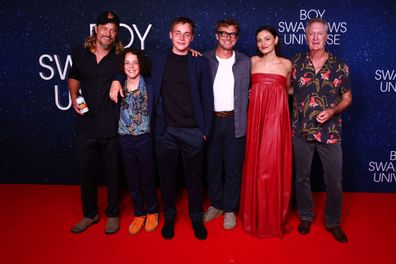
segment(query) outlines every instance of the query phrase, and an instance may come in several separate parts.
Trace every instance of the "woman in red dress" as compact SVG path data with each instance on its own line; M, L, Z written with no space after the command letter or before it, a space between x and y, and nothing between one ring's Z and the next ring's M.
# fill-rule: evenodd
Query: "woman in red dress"
M246 150L242 181L240 213L245 231L259 238L276 237L282 237L286 230L286 218L289 206L291 187L292 165L292 149L290 119L288 105L288 92L291 92L290 77L292 65L290 61L278 56L277 47L279 40L276 30L270 26L261 26L256 33L256 38L258 55L251 58L252 66L252 82L248 112L248 118Z

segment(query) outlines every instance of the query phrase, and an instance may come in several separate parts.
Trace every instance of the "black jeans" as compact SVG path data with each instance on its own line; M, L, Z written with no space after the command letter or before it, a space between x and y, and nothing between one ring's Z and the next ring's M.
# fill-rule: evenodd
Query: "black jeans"
M325 224L329 228L340 224L340 220L342 207L342 153L341 144L325 144L317 142L309 142L301 138L293 138L293 148L296 182L295 180L296 193L298 212L301 219L312 222L315 216L313 210L313 202L311 190L310 179L312 161L315 150L317 151L322 163L324 175L324 180L326 188L327 196L325 211Z
M202 222L203 209L202 206L202 176L203 154L203 145L204 141L202 132L197 128L180 128L168 127L163 135L155 135L155 144L158 172L159 172L161 193L164 215L166 220L171 221L175 220L177 210L175 205L176 201L176 174L178 155L181 154L184 166L185 178L188 194L189 213L190 217L193 222Z
M90 137L80 132L78 134L78 148L80 167L80 181L82 204L84 217L93 218L98 213L97 196L97 172L101 155L103 155L105 164L107 185L107 207L105 210L106 217L113 217L118 216L119 212L120 196L119 162L119 149L117 137L106 138L104 139Z

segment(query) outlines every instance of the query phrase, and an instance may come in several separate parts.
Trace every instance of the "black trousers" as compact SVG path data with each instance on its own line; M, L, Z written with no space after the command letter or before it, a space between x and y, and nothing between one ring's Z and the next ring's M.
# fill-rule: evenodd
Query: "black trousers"
M155 135L155 145L158 171L159 171L161 193L164 215L166 220L174 221L177 212L175 204L176 202L176 176L178 155L181 154L184 168L185 180L188 193L189 215L193 222L202 222L203 209L202 206L202 180L203 150L203 145L204 141L202 132L197 128L180 128L168 127L163 135Z
M223 209L227 212L232 212L238 209L240 194L240 190L246 137L235 138L234 117L231 116L223 118L219 117L214 117L213 129L208 143L207 156L207 171L208 193L211 205L218 209Z
M134 207L134 216L142 216L148 214L158 213L158 206L156 188L156 183L154 171L154 165L152 144L151 135L149 134L136 136L130 135L119 135L119 139L122 159L124 168L126 175L129 191L131 195Z
M97 196L97 185L98 169L102 154L103 156L105 165L107 185L107 207L105 210L106 217L113 217L118 216L119 212L120 195L119 160L119 147L117 137L106 138L104 139L90 137L79 131L78 136L78 148L80 168L80 181L82 204L84 217L93 218L98 213Z
M304 139L300 138L293 138L293 149L296 181L295 182L298 212L301 219L312 222L315 216L313 210L313 202L310 181L311 168L314 152L317 151L322 163L324 175L324 179L327 195L325 210L325 224L329 228L340 224L340 220L342 208L342 153L341 144L325 144L317 142L308 142Z

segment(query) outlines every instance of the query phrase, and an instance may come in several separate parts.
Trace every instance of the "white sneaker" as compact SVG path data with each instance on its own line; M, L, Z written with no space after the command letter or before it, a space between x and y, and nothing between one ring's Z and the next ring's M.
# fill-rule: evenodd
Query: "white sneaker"
M224 220L223 225L224 229L229 230L235 228L236 224L236 218L234 213L232 212L226 212L224 215Z
M203 218L204 222L208 222L222 215L223 213L223 211L216 208L212 206L211 205L208 209L208 211L204 214Z

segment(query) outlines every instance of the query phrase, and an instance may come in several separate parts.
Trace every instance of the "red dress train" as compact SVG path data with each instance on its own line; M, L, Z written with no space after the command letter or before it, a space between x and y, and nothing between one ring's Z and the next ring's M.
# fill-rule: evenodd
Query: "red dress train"
M287 214L289 206L291 187L292 161L292 149L290 119L288 107L287 82L285 77L279 74L255 73L252 77L252 82L248 112L248 121L246 141L246 149L242 181L240 213L245 231L259 238L276 237L281 237L285 231Z

